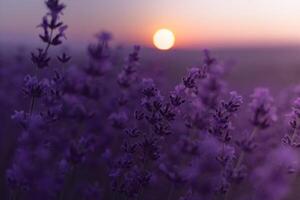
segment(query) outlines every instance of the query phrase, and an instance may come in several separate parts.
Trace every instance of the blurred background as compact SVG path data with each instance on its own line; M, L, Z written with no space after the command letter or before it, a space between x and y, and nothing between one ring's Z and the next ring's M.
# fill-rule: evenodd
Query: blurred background
M298 82L298 76L300 72L300 1L292 0L189 0L182 1L164 0L141 1L137 0L94 0L78 1L64 0L67 8L64 14L64 22L69 25L65 46L74 54L84 57L82 53L88 44L94 41L95 34L101 31L108 31L113 33L113 46L121 46L125 51L134 44L140 44L143 48L143 61L151 67L156 67L167 70L176 77L180 77L185 68L196 64L201 58L201 51L205 48L211 49L217 56L232 65L232 71L228 79L230 83L238 82L243 91L258 85L279 89ZM41 44L38 38L39 31L36 27L40 22L45 11L43 0L0 0L0 53L4 56L11 52L29 52ZM159 28L168 28L174 33L176 40L174 47L167 51L160 51L155 48L152 42L153 35Z

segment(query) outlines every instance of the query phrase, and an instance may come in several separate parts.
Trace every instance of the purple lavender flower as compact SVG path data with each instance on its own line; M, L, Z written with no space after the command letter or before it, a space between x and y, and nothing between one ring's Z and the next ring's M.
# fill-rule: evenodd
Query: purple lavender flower
M291 134L287 134L283 137L282 141L285 143L295 147L300 147L300 143L298 142L297 141L299 128L300 128L299 122L300 114L300 98L297 98L293 103L292 107L292 111L291 112L288 116L289 120L289 124L291 129Z
M50 11L51 14L56 15L61 14L63 9L66 7L65 5L59 2L59 0L48 0L44 3L46 3L46 5Z
M251 96L251 126L247 120L248 115L242 105L244 100L237 92L229 92L230 87L226 83L226 66L205 50L202 62L190 68L177 85L169 91L171 81L161 69L157 73L153 73L153 63L141 60L141 47L135 45L127 56L123 56L122 50L113 46L111 33L105 31L96 35L96 43L88 46L88 63L78 62L68 68L71 57L67 52L55 55L57 66L52 65L53 58L49 51L52 47L61 45L66 37L67 26L62 20L65 4L58 0L45 0L47 11L39 26L41 30L40 38L44 46L31 54L31 60L38 69L34 75L26 75L22 84L23 75L28 73L25 60L22 55L23 49L18 54L14 65L1 57L0 66L0 77L0 106L4 114L0 116L1 123L0 130L0 175L5 175L6 187L0 180L0 194L5 193L3 198L18 199L167 199L191 200L230 199L268 199L272 200L286 198L292 195L297 181L296 176L299 171L299 162L298 155L299 139L300 97L296 98L291 108L287 123L273 123L277 118L274 101L267 88L257 88ZM283 119L282 115L289 108L291 103L287 100L278 105L279 119ZM24 101L18 95L15 85L22 85L22 92L30 102ZM257 131L265 130L264 134L256 136ZM288 124L288 131L282 139L283 134ZM292 96L286 89L286 97ZM8 138L3 133L9 133Z
M95 36L101 41L106 42L107 42L113 39L113 37L111 33L109 32L104 31L100 33Z
M57 59L62 63L67 63L71 58L71 57L66 55L66 53L64 53L60 56L57 56Z
M41 48L37 49L38 50L38 54L37 55L33 53L31 53L31 59L34 64L36 64L39 69L41 69L47 67L49 64L49 62L51 58L47 56L48 55L43 52L43 49L39 49Z
M126 127L126 122L128 121L128 117L126 113L127 112L121 112L117 113L113 113L109 116L109 120L111 120L112 126L119 129L122 129Z
M235 113L241 105L242 103L242 97L240 96L235 92L230 92L230 98L228 102L223 101L221 102L219 107L216 108L211 124L211 128L210 128L209 132L215 135L220 139L225 142L229 142L231 138L229 132L232 127L230 119Z
M34 76L27 75L24 79L24 83L23 92L26 96L34 98L38 98L42 97L45 93L46 88L47 90L48 85L47 80L44 80L40 81Z
M89 65L84 68L85 72L86 73L90 76L97 77L103 76L107 71L110 71L111 67L110 56L111 58L111 51L109 45L109 40L106 38L104 38L96 36L98 40L96 45L88 45L88 53L90 58L90 62ZM105 33L103 34L107 34L109 33Z
M272 122L276 121L277 120L276 109L273 104L273 97L271 97L269 90L265 88L256 88L251 96L252 100L252 101L249 105L253 115L251 119L252 124L256 127L262 129L268 128Z
M57 46L61 44L62 44L62 38L66 38L65 33L64 33L68 26L63 24L63 22L59 21L59 17L62 13L63 9L67 7L58 0L47 0L45 3L49 11L42 19L41 25L37 26L43 29L43 34L39 35L40 39L47 45L44 49L40 48L38 48L38 52L37 54L33 53L31 53L31 59L34 64L36 64L37 68L42 69L48 66L49 62L51 58L48 55L48 51L51 45L52 46Z
M128 58L127 59L127 63L125 64L121 73L119 73L118 78L118 83L121 87L125 88L129 88L131 85L137 81L136 72L137 72L137 68L139 65L139 54L140 48L139 46L135 46L133 52L129 54Z
M255 169L253 180L256 191L255 199L271 199L269 200L281 199L287 196L290 188L289 184L291 184L292 179L289 175L289 170L290 166L298 168L299 166L299 161L296 152L290 148L280 147L273 150L263 165Z

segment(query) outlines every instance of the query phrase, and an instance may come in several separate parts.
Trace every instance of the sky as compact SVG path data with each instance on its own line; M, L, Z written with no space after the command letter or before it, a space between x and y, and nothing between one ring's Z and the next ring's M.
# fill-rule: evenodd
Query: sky
M63 19L69 26L67 33L69 42L78 44L91 42L95 34L103 30L109 31L113 33L115 41L121 44L138 44L152 46L152 36L155 31L160 28L167 28L173 31L176 37L176 47L183 48L210 46L260 45L276 45L287 44L296 45L300 44L300 0L66 0L62 1L67 5ZM42 0L0 0L0 42L21 43L34 43L38 41L37 36L39 30L35 28L40 21L46 10Z

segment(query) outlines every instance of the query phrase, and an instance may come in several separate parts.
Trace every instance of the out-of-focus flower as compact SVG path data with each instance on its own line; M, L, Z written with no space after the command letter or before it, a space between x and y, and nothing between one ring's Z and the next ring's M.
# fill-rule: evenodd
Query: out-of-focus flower
M273 104L273 98L270 94L269 90L266 88L256 88L251 96L252 100L252 101L249 105L252 112L252 116L251 121L254 126L260 128L260 129L264 129L269 127L271 123L277 120L276 108Z
M198 79L202 79L206 77L206 69L204 68L199 68L195 67L190 69L189 68L188 74L187 76L183 78L183 82L185 87L189 88L193 88L196 87L196 82Z
M272 151L262 166L256 168L253 174L252 180L255 184L256 194L255 199L266 199L273 200L285 198L288 193L290 189L290 186L292 179L290 175L290 171L291 167L294 169L299 169L299 161L298 157L296 153L292 148L286 147L278 147Z
M232 129L231 121L231 118L242 104L242 97L237 94L237 93L233 91L234 92L230 92L230 98L227 102L225 101L221 101L220 105L216 108L213 117L209 131L211 133L216 136L221 140L225 142L229 142L231 138L229 131Z
M210 53L208 49L205 49L204 52L204 63L208 66L209 66L215 63L216 61L216 59L212 57L211 57Z
M18 123L23 127L25 128L27 127L28 119L28 114L23 111L15 111L13 115L10 117Z
M127 63L124 65L122 70L120 74L119 72L118 79L118 84L123 88L130 88L137 80L136 74L137 70L137 68L139 65L139 56L140 48L139 46L135 46L132 53L130 53L127 59Z
M101 200L102 198L102 192L103 192L101 187L99 183L97 181L96 183L90 184L86 186L85 187L83 191L83 196L84 200Z
M66 53L64 53L60 56L57 56L57 58L60 62L65 63L67 63L71 58L71 56L67 56Z
M38 54L31 53L31 58L32 62L36 64L39 69L42 69L48 66L49 62L51 58L49 57L48 56L48 55L44 53L42 49L38 49Z
M109 116L109 120L111 121L113 127L120 129L124 128L126 124L127 120L128 122L128 117L126 113L124 112L121 112L117 113L113 113Z
M53 14L57 15L61 13L66 6L58 0L47 0L45 3L49 10L50 10L51 14Z
M39 98L43 96L45 93L48 86L48 84L46 80L39 81L37 78L38 77L27 75L24 79L23 93L27 96L35 98Z
M97 37L99 41L108 42L113 39L113 37L111 33L109 32L104 31L100 33L95 36Z
M289 123L291 130L291 134L287 134L283 137L282 141L286 144L288 144L295 147L300 147L300 143L298 142L298 138L300 126L300 98L297 98L293 103L292 107L292 111L288 114Z

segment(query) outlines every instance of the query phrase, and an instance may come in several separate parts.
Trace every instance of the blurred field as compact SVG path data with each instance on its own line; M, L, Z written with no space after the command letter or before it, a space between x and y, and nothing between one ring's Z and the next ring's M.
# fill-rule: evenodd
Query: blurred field
M235 89L242 93L248 93L256 86L263 86L270 87L275 92L288 86L300 83L300 47L277 47L271 48L234 48L212 49L213 54L228 65L231 68L227 78L230 84L230 88ZM201 49L197 50L176 50L168 52L164 52L147 49L143 51L144 55L144 62L147 62L151 66L156 67L160 64L160 68L166 68L172 76L179 78L184 71L185 67L190 67L200 62L201 58Z
M299 74L300 76L300 47L276 47L272 48L233 48L211 49L212 54L230 68L229 72L226 76L227 81L230 82L228 86L230 90L235 90L246 97L252 92L255 87L260 86L269 87L275 96L283 89L296 84L300 83ZM147 75L156 78L155 74L163 73L167 77L165 81L167 85L163 85L169 89L178 83L188 67L192 67L200 63L202 56L202 49L195 50L184 50L180 49L168 51L161 51L148 48L142 48L141 55L141 71L147 71ZM0 46L0 67L7 68L13 65L17 66L14 70L20 74L24 74L29 71L33 71L33 66L30 60L30 51L35 48L29 47L12 47ZM69 66L83 66L88 63L87 54L84 50L77 50L69 47L69 53L73 58ZM13 111L8 109L16 109L11 105L1 105L5 108L3 118L8 122ZM122 48L117 50L115 56L121 59L126 56L131 48ZM6 124L0 128L0 132L7 130L14 130L14 124ZM294 184L294 188L295 194L300 183L299 178ZM288 199L295 200L300 198L293 195ZM0 171L4 171L7 166L0 166ZM0 76L0 79L5 79L5 76ZM16 85L15 88L21 88L21 86ZM21 62L16 64L16 60ZM121 68L121 64L116 66ZM55 66L55 60L52 65ZM13 94L13 95L19 94L19 92ZM9 148L5 151L11 151ZM12 98L18 98L18 96Z
M214 55L225 63L230 67L230 71L227 76L227 79L230 85L230 88L237 90L243 94L251 91L254 86L262 86L269 87L275 92L291 85L300 83L300 47L272 47L264 48L260 47L229 48L214 48L210 49ZM194 66L201 62L202 54L202 48L189 50L185 49L177 49L169 51L162 51L150 48L142 48L141 55L141 62L143 67L153 68L156 70L165 72L169 76L171 83L175 84L185 71L186 68ZM0 45L0 59L7 62L16 56L20 56L21 55L30 68L29 54L32 47L18 47L8 47L5 45ZM79 65L83 65L87 63L87 58L85 48L81 47L74 50L74 48L66 48L70 50L70 54L73 55L72 64ZM127 47L118 50L120 56L124 56L129 52L131 48Z

